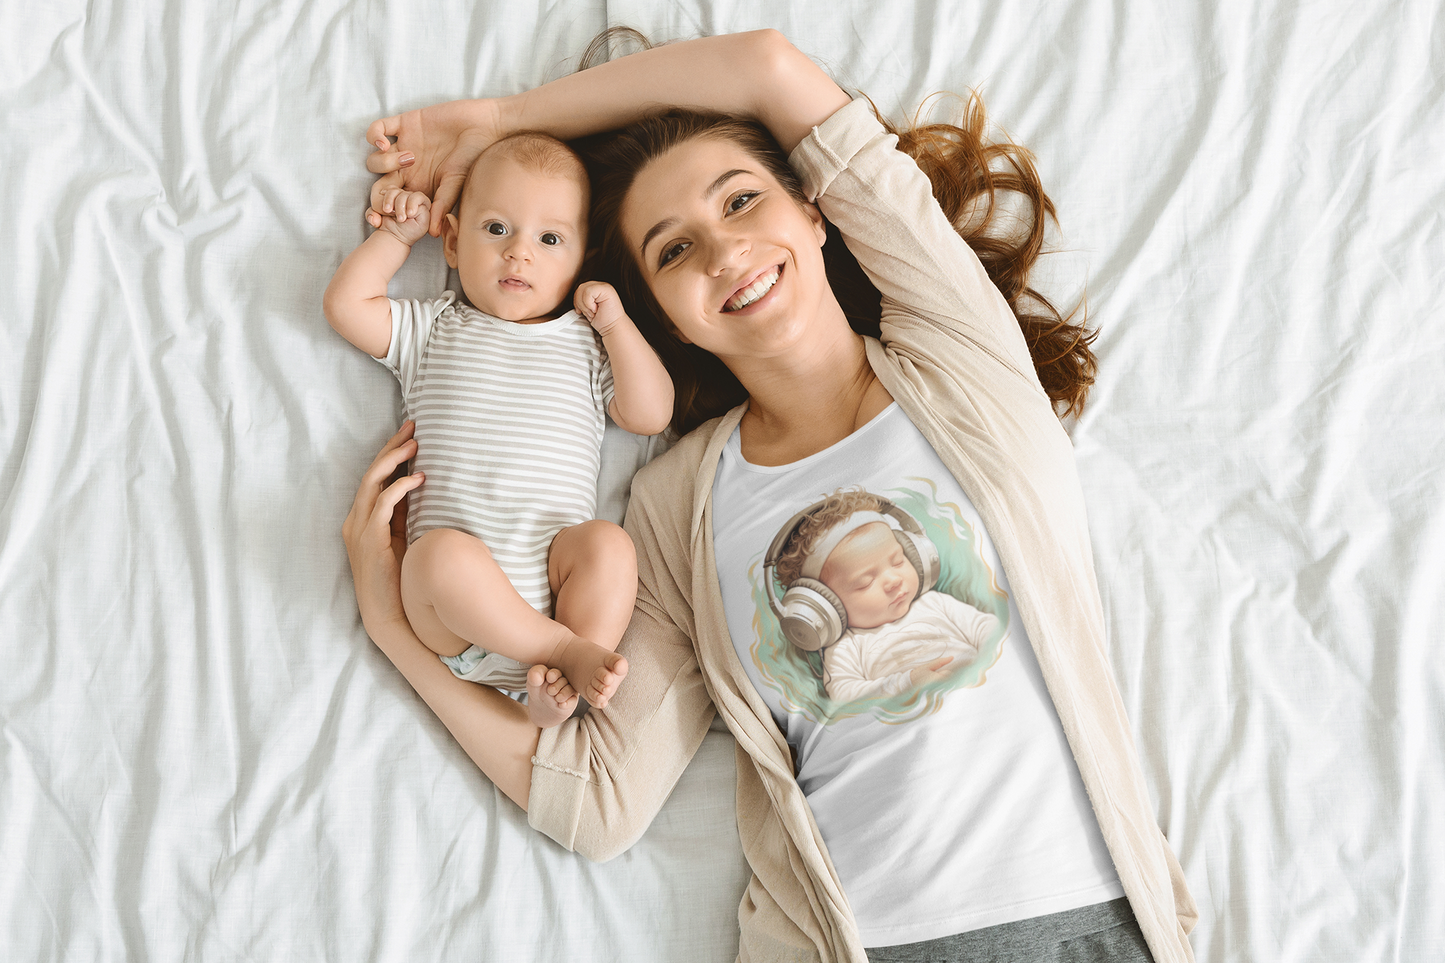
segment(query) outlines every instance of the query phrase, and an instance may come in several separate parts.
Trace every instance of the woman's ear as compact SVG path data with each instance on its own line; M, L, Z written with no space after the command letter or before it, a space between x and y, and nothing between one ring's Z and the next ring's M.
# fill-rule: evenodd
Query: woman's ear
M805 201L802 202L804 210L813 224L818 242L821 248L826 242L827 235L824 217L815 202Z
M459 232L459 222L455 214L447 213L443 221L441 234L444 256L450 268L457 269L457 247Z

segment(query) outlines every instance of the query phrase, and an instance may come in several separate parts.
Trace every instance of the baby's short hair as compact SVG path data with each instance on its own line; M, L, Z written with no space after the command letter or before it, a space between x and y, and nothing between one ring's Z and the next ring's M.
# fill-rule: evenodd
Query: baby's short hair
M539 131L519 131L503 137L486 148L478 157L468 175L462 194L463 199L471 189L473 182L472 173L484 156L502 156L530 171L548 176L570 179L580 184L583 190L584 212L590 201L590 185L587 170L579 155L565 142Z
M836 526L860 511L880 512L884 503L883 499L859 487L838 489L830 495L802 521L782 549L775 564L776 574L785 586L790 585L800 577L804 563L818 543Z

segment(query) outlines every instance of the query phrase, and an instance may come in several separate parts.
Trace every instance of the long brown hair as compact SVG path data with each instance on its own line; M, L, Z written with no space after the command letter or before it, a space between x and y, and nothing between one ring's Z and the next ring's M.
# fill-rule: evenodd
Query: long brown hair
M1027 150L1011 141L987 142L985 109L977 95L969 95L960 124L914 124L902 129L888 122L869 101L882 125L899 138L898 149L910 155L929 179L939 206L978 257L1018 319L1042 386L1061 415L1081 413L1097 368L1091 345L1096 333L1085 327L1082 306L1066 316L1028 283L1028 275L1042 252L1046 226L1056 213ZM591 252L584 272L614 284L635 323L660 356L676 385L672 426L680 435L744 401L748 394L732 372L712 354L678 339L641 275L635 257L621 233L619 212L638 172L653 159L696 137L727 139L756 159L799 202L806 200L800 181L774 137L758 122L718 112L673 107L621 129L575 142L592 176ZM829 282L854 331L878 338L882 298L830 222L823 255ZM623 43L647 49L652 44L632 28L613 28L594 39L583 58L581 70L606 59L609 47ZM1011 193L1021 201L1001 217L998 198Z

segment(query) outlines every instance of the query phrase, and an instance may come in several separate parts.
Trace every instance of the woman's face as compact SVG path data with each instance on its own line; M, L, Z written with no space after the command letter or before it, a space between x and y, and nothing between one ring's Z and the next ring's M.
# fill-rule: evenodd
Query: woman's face
M621 209L621 230L651 291L680 337L728 361L778 356L795 347L830 295L821 253L825 232L817 206L796 201L756 159L730 140L697 137L650 161L637 175Z

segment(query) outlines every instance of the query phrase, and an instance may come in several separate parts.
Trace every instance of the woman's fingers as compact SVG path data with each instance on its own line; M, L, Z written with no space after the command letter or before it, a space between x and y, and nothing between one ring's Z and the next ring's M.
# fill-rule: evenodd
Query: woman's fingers
M343 524L343 537L349 547L353 546L372 517L382 486L398 467L414 454L416 446L412 437L415 426L413 421L407 421L387 442L363 475L351 508Z
M375 121L367 128L366 135L367 142L377 149L367 159L367 167L371 172L381 174L388 173L399 169L401 154L391 150L392 145L389 138L397 136L400 132L401 120L400 114Z
M397 504L424 481L423 475L418 472L400 478L382 490L373 509L370 523L380 538L389 542L393 534L391 522Z
M399 133L401 122L401 115L394 115L373 121L368 127L366 133L368 141L375 142L381 138L395 136Z
M363 478L363 483L370 486L378 486L395 471L397 467L414 453L415 445L414 439L415 423L408 419L385 444L366 471Z
M441 229L446 213L452 210L458 199L466 179L466 171L445 174L441 177L436 190L430 213L429 233L433 236L440 236Z
M361 514L369 516L380 488L400 465L415 454L416 444L412 436L416 425L409 420L389 440L365 472L357 496L357 505L362 508Z

